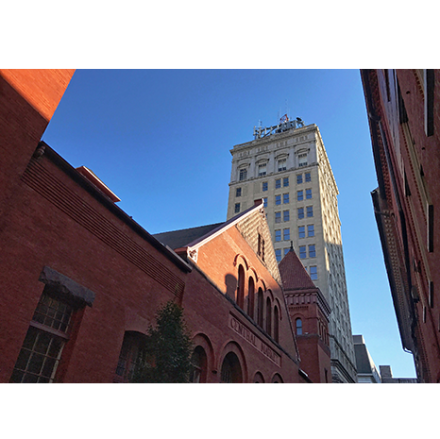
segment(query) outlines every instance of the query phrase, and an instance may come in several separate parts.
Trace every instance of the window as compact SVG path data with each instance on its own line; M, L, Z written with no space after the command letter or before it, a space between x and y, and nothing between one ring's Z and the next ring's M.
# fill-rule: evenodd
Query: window
M242 181L246 179L247 177L247 169L245 168L243 168L239 170L239 180Z
M205 351L201 346L197 346L194 350L191 359L191 367L190 382L195 383L206 383L207 365L207 357Z
M285 194L283 194L283 204L288 204L289 202L289 194L287 193Z
M275 239L276 243L277 241L281 241L281 230L275 230Z
M263 325L263 307L264 301L263 292L261 288L258 289L257 300L257 323L261 328Z
M313 237L314 235L314 225L309 225L307 226L308 232L308 237Z
M275 182L275 187L276 189L281 188L281 179L276 179Z
M280 223L281 221L281 212L275 212L275 223Z
M276 342L279 342L279 313L278 308L275 304L274 309L274 333L273 337Z
M301 167L306 166L308 164L307 159L307 153L301 153L303 154L299 154L298 159L298 166Z
M284 212L283 210L283 220L284 222L288 222L290 219L290 217L289 210L285 210Z
M435 116L434 107L434 91L435 77L435 73L433 69L425 69L424 72L424 97L425 95L424 104L424 108L425 130L426 136L432 136L434 133L434 114Z
M290 240L290 228L285 228L283 231L283 240Z
M255 290L255 286L254 281L252 277L250 277L248 283L248 314L253 320L254 316L254 310Z
M298 228L299 234L299 238L305 238L305 226L299 226Z
M312 189L306 189L306 199L312 199Z
M278 171L282 171L286 170L287 162L287 160L285 159L282 159L278 160Z
M267 334L271 335L272 325L271 326L272 314L271 316L272 312L271 301L269 297L267 297L266 304L266 330Z
M309 257L311 258L315 258L316 256L315 247L314 243L313 245L309 245Z
M268 189L268 182L263 182L262 185L262 191L267 191Z
M307 217L313 217L313 206L307 206Z
M222 364L221 371L221 380L220 378L221 383L242 383L242 372L239 360L236 354L230 351L226 356Z
M318 279L317 270L317 266L311 266L310 269L310 276L312 280L316 280Z
M299 318L297 318L296 321L296 334L298 335L302 335L302 320Z
M277 262L280 262L281 260L281 249L275 249L275 254Z
M240 211L240 203L235 203L235 213L239 213Z
M260 164L258 167L258 176L265 176L266 174L266 164Z
M304 208L298 208L298 219L303 219L304 217Z
M280 205L281 203L281 195L276 195L275 198L275 205Z
M303 178L302 174L298 174L297 177L297 184L299 184L303 183Z
M59 300L48 294L49 288L46 286L35 311L13 371L10 382L15 383L49 383L54 381L56 372L61 356L64 345L69 339L68 334L71 323L71 318L74 311L73 307L66 302Z
M266 209L267 207L268 200L267 197L265 198L263 198L263 205Z
M236 191L236 197L240 197L242 194L242 190L241 188L237 188Z
M285 248L284 251L284 256L288 253L290 249L289 248Z
M301 190L302 191L298 191L297 194L297 199L298 201L302 201L303 199L303 191Z
M127 383L131 381L142 354L142 349L145 344L145 336L137 332L127 331L124 336L123 344L122 345L114 379L114 382L119 383Z
M289 179L290 178L286 177L284 178L283 179L283 187L288 187L289 185Z
M299 249L300 259L305 259L306 257L306 246L300 246Z
M239 265L238 273L237 290L236 288L235 300L238 306L242 309L244 309L244 294L245 278L244 269L242 265Z
M265 252L265 242L260 233L258 233L258 251L257 253L262 259L264 262Z
M311 182L311 173L309 172L310 173L305 173L305 181L307 182Z

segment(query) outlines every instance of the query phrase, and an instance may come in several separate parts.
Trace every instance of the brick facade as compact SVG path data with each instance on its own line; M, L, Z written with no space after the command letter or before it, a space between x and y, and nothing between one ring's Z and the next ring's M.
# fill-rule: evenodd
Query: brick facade
M159 308L170 299L181 304L196 348L206 354L199 381L220 382L229 379L240 382L310 382L300 367L296 343L281 287L277 280L276 264L266 264L246 221L252 219L258 223L253 233L269 234L260 205L255 207L233 224L227 222L205 240L187 248L193 253L170 251L114 204L113 200L90 180L72 167L49 146L39 140L73 72L60 71L12 72L2 73L1 157L6 166L3 174L5 189L0 196L0 240L2 247L0 278L2 289L0 297L0 383L26 372L30 377L35 371L21 372L28 362L26 355L40 356L44 337L50 337L40 378L49 381L72 383L104 383L124 381L121 368L127 368L126 341L146 334ZM261 288L263 298L261 309L263 315L260 323L249 315L248 279L253 278L256 293ZM238 272L245 274L245 288L241 287L242 299L237 297ZM57 365L48 376L44 375L45 365L57 361ZM268 241L265 249L269 261L273 258L273 249ZM71 317L65 330L61 322L70 312ZM61 345L56 354L50 352L57 344Z

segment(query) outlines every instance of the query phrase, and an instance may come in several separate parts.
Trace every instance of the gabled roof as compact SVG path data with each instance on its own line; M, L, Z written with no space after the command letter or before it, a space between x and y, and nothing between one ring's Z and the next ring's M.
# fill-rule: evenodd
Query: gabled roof
M153 235L156 239L165 245L173 249L184 247L188 245L192 242L200 238L209 233L225 223L217 223L215 224L207 225L203 226L160 233Z
M214 236L217 232L237 223L244 217L261 205L263 203L256 204L239 214L225 222L185 229L161 233L152 235L159 241L173 249L176 249L184 247L192 247Z
M279 264L279 268L282 280L284 291L293 290L316 289L317 288L311 279L292 247Z

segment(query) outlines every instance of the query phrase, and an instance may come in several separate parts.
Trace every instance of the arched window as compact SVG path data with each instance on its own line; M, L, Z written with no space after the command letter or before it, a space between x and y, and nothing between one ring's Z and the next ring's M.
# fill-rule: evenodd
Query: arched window
M268 297L266 301L266 331L270 336L271 334L271 312L272 314L271 303L270 298Z
M255 288L254 281L252 277L249 278L248 293L248 314L252 319L254 316L254 307L255 291L254 293Z
M205 351L201 346L197 346L194 350L191 359L192 368L190 378L190 382L195 383L206 383L207 361L207 357Z
M140 359L142 349L145 343L145 335L135 332L127 331L124 336L124 338L114 379L114 382L127 383L132 380L136 367Z
M261 288L260 287L258 291L257 302L257 324L261 327L263 327L263 307L264 303L263 292Z
M296 334L298 335L302 335L302 320L299 318L297 318L296 321Z
M257 372L254 377L253 382L254 383L265 383L264 379L261 373L259 372Z
M244 307L244 287L245 281L244 270L242 265L240 265L238 271L238 278L236 295L235 299L238 306L243 309Z
M279 342L279 315L278 308L275 304L274 311L274 338L276 342Z
M224 359L221 369L221 383L242 383L242 372L239 360L236 354L232 352L229 352Z
M272 383L283 383L283 379L282 378L279 374L275 374L272 379Z

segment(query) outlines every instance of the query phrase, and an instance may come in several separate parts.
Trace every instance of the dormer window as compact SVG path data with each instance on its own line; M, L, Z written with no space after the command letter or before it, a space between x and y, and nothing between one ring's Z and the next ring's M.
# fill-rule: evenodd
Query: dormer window
M239 181L242 181L246 179L247 177L247 169L245 168L241 168L239 171Z
M283 158L285 159L279 159L278 162L278 171L283 171L287 169L287 159Z
M300 167L307 166L308 162L307 157L307 153L303 153L298 155L298 166Z

